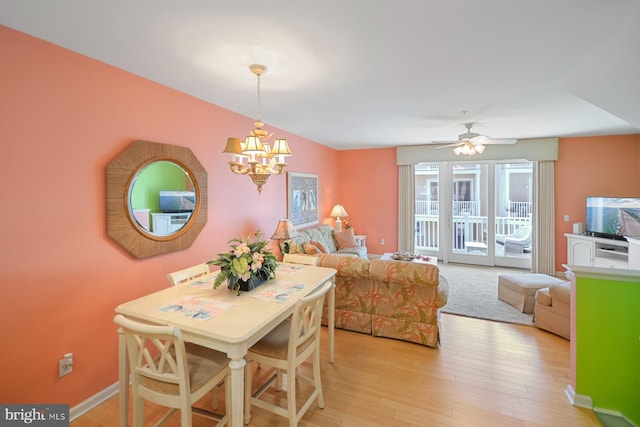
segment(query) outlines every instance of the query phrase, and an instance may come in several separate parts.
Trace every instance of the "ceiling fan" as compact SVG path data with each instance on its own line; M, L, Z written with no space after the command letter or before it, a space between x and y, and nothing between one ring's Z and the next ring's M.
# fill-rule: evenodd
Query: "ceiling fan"
M466 132L458 135L458 141L434 141L433 144L445 144L434 148L439 149L450 147L453 147L453 152L457 155L463 154L469 156L473 156L482 153L485 149L485 145L494 144L514 144L518 141L515 139L491 139L490 137L471 131L471 129L474 123L465 123Z

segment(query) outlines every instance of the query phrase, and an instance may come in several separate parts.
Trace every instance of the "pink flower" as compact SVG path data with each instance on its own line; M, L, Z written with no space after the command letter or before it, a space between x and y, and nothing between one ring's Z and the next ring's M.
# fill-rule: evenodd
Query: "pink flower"
M250 252L250 248L248 247L246 243L242 243L236 247L234 251L234 256L237 258L241 257L243 254L248 253Z
M255 272L261 269L264 259L264 255L260 253L253 253L252 256L253 261L251 265L251 270Z

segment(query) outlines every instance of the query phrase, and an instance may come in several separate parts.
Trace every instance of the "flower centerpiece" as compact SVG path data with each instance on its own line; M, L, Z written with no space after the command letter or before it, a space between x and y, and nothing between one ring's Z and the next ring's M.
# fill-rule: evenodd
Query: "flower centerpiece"
M230 291L236 290L239 294L240 290L248 291L256 287L263 282L274 277L277 264L276 256L267 248L268 240L261 240L262 232L257 232L254 236L253 240L249 238L235 238L229 241L231 247L231 251L220 253L217 259L208 261L208 264L218 265L221 269L214 282L213 287L215 290L226 280Z

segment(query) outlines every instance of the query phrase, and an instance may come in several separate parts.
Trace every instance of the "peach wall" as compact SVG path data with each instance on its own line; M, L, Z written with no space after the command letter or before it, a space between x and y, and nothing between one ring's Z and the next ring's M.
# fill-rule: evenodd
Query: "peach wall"
M398 243L398 168L396 164L396 148L387 148L383 149L339 151L338 164L340 183L339 203L343 205L349 214L356 233L367 235L367 245L369 253L378 254L397 251ZM385 241L385 245L381 245L381 238Z
M117 338L112 320L116 304L167 286L166 273L208 260L227 248L228 239L260 229L269 238L280 218L286 217L286 176L272 176L260 196L249 177L233 175L228 169L226 156L221 155L227 136L246 134L252 127L253 118L244 117L153 82L7 28L0 26L0 83L2 98L0 105L0 137L2 144L0 167L3 206L0 239L4 248L0 263L3 296L0 303L3 345L0 357L3 375L0 384L0 403L67 403L73 406L117 381ZM105 235L105 165L135 139L189 146L208 172L209 212L207 225L190 249L137 261ZM294 154L290 159L290 170L319 174L322 185L319 200L322 212L329 212L338 189L336 151L308 140L271 128L276 135L288 138ZM58 379L58 360L67 352L74 352L74 372Z
M576 222L585 222L585 202L587 196L636 197L640 196L639 160L640 156L640 135L623 135L621 136L610 136L571 138L561 138L559 146L559 157L555 168L556 271L564 271L562 264L567 262L566 243L565 233L572 233L572 224ZM569 223L562 220L565 214L569 215Z

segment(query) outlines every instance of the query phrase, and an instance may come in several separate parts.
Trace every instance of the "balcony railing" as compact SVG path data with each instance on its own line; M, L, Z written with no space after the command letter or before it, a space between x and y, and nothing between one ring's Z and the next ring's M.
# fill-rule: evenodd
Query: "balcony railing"
M527 218L532 212L532 202L517 202L509 201L505 207L508 217ZM477 216L481 214L479 201L454 201L452 206L454 215L461 215L467 214ZM415 211L416 215L438 215L439 209L439 201L435 200L417 200L415 203Z
M454 201L452 206L453 208L453 215L459 215L461 216L465 214L474 215L480 215L480 201ZM439 209L439 201L427 200L417 200L415 204L416 208L416 215L438 215Z
M465 216L453 215L453 250L465 250L465 241L471 241L487 243L487 230L488 218L483 216L463 215ZM438 215L415 215L416 225L415 244L417 250L426 250L437 251L439 248L439 226ZM524 217L496 217L495 222L495 233L508 235L511 234L521 227L526 225L530 225L530 216Z
M517 202L509 201L507 210L509 217L528 217L532 212L532 202Z

